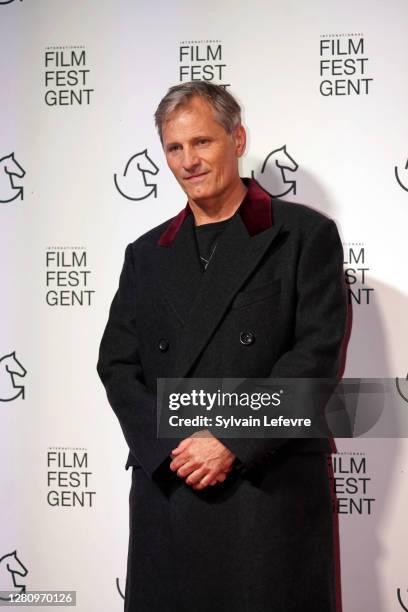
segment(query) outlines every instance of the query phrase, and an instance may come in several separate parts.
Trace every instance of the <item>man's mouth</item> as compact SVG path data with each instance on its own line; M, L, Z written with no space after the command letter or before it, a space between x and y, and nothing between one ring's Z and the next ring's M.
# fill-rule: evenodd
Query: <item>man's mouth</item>
M189 181L190 182L195 182L200 180L205 176L209 173L208 172L204 172L202 173L198 173L185 178L185 180Z

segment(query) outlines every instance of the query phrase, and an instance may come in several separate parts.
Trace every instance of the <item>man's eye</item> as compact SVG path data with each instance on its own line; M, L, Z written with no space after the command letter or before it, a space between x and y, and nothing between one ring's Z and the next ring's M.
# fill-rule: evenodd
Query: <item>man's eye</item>
M180 145L172 145L168 148L168 152L172 152L176 151L180 149Z
M200 139L198 142L198 144L206 144L210 141L207 139Z

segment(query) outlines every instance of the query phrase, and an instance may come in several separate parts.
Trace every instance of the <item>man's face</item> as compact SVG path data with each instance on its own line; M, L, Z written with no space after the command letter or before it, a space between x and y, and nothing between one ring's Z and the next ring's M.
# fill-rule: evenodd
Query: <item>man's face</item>
M186 193L189 199L197 202L225 197L237 184L240 180L238 172L238 158L243 154L245 147L245 129L239 125L232 134L228 134L222 125L215 120L213 107L201 97L194 97L186 104L178 108L169 115L162 129L164 151L169 167L182 188Z

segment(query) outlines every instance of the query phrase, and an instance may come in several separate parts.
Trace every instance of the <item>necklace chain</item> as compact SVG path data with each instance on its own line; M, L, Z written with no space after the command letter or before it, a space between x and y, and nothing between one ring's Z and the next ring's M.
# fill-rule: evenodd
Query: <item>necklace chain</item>
M216 242L212 250L208 259L208 260L201 256L200 255L200 259L204 262L204 269L208 269L207 268L214 254L216 249L217 244Z

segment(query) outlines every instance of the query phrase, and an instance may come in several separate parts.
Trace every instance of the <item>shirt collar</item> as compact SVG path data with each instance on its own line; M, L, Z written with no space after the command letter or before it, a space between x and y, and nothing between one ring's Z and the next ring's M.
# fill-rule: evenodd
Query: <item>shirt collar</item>
M254 179L241 178L247 188L247 193L238 210L250 236L253 236L271 227L272 227L272 197L265 191L264 191ZM188 202L184 209L179 212L171 221L159 238L158 243L161 246L170 246L187 216L192 213L191 209Z

